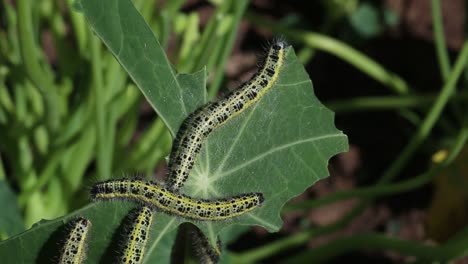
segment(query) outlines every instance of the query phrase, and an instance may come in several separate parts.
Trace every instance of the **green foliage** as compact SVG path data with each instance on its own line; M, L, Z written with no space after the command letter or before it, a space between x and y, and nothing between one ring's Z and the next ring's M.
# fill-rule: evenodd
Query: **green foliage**
M87 203L87 194L83 192L92 180L143 172L151 174L169 152L171 141L170 132L159 117L149 124L145 129L139 128L141 94L118 62L110 53L106 52L100 41L89 28L83 15L71 10L72 0L67 0L65 7L61 3L50 1L33 2L20 0L16 6L7 1L3 1L1 15L7 21L0 40L0 138L0 178L6 178L9 186L16 186L18 204L23 214L25 225L29 226L42 218L55 218ZM176 15L183 1L170 1L158 15L153 14L155 1L134 1L155 31L162 36L162 42L166 43L172 23L170 18ZM201 36L201 40L223 40L231 31L219 31L216 24L212 27L216 33L206 32ZM189 54L200 57L201 62L196 65L203 65L208 51L200 49ZM230 3L218 7L220 15L232 12ZM186 43L186 35L181 33L175 35L180 43ZM47 36L44 44L49 53L39 45L43 36ZM68 8L69 17L61 15L64 7ZM176 112L179 122L182 117L182 113ZM64 24L70 25L69 31L65 30ZM133 138L138 128L139 138ZM178 124L174 124L172 129L177 129ZM3 169L5 163L7 171Z
M149 27L130 1L103 1L97 2L77 1L76 6L85 16L96 33L115 56L146 97L149 102L168 127L173 136L185 117L202 105L206 99L204 83L205 70L193 76L177 75L170 63L163 49Z
M231 52L240 22L246 12L248 1L209 1L214 11L200 31L201 12L179 12L184 0L175 0L156 5L156 0L80 0L75 6L81 13L71 11L72 0L56 1L2 0L0 32L0 195L3 210L0 214L0 239L11 238L0 243L1 263L18 263L49 262L58 255L60 240L67 222L77 215L92 219L93 225L89 249L89 262L108 262L117 249L123 220L133 203L89 203L87 189L94 181L141 172L151 175L168 154L173 135L186 115L215 96L223 82L223 68ZM238 237L251 225L260 225L271 231L281 228L280 210L287 201L327 174L326 165L329 157L346 149L346 137L333 126L333 114L314 97L311 83L293 50L289 48L286 63L278 83L259 103L234 120L210 135L183 192L196 197L218 197L252 191L262 191L266 198L264 206L246 215L226 222L196 223L213 242L218 232L225 246ZM266 26L269 30L287 37L295 47L304 47L297 53L302 63L308 63L318 51L330 53L386 87L396 95L356 97L328 104L341 115L359 111L392 111L411 121L418 128L401 152L382 173L377 184L285 206L283 212L298 210L305 213L311 208L352 197L359 197L369 202L378 197L413 190L430 182L440 169L449 165L468 139L465 102L468 93L455 89L468 60L468 43L452 66L446 49L439 0L432 0L435 46L444 85L437 94L422 94L404 79L350 45L328 35L341 35L338 26L348 22L362 36L376 36L385 32L385 25L395 25L398 16L379 6L356 0L319 1L324 11L319 33L299 29L306 20L301 13L287 15L279 22L268 21L249 11L246 17L254 26ZM466 254L466 229L441 246L430 246L377 234L340 238L313 251L296 254L294 261L302 262L325 261L340 254L365 248L389 250L417 257L421 262L449 261ZM223 263L254 263L308 243L311 239L343 228L367 206L368 202L360 204L335 223L321 227L302 226L298 232L236 253L224 250ZM185 221L158 212L150 241L146 263L168 263L174 244L177 227ZM442 147L450 147L446 159L411 179L393 183L416 153ZM141 121L140 109L143 94L157 113ZM435 128L452 131L443 142L430 132ZM171 64L164 51L171 36L171 42ZM36 222L30 230L17 234Z
M263 206L249 214L227 221L208 223L192 221L213 241L221 230L232 225L260 225L271 231L277 231L281 227L280 210L288 200L298 195L315 182L328 175L327 168L328 158L347 149L347 137L333 127L333 113L328 110L315 98L310 81L301 64L297 62L293 50L289 48L286 60L278 81L272 89L258 104L210 135L202 151L185 189L186 194L196 197L213 198L255 191L264 193L265 201ZM80 0L79 7L98 35L114 54L173 133L188 114L207 101L205 90L206 71L188 75L176 74L150 29L128 0L114 1L97 1ZM93 223L90 246L90 261L97 262L113 238L111 234L129 208L118 203L99 203L90 205L63 218L38 224L31 230L6 242L0 251L8 250L12 247L28 247L32 253L24 258L25 261L34 259L37 253L46 249L39 249L50 237L43 234L50 234L65 221L76 215L88 217ZM158 260L159 264L168 257L169 251L165 242L173 238L176 226L188 220L180 219L160 213L155 216L146 262ZM22 241L34 241L26 244L18 245Z
M4 180L0 180L0 208L2 208L2 216L0 219L0 238L7 236L11 236L19 233L24 230L24 224L19 210L17 206L15 194L12 191L9 186Z

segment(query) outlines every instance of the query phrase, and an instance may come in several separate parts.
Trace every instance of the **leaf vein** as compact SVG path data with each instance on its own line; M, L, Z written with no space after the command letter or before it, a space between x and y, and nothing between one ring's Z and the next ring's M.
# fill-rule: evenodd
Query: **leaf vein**
M231 169L217 175L215 179L218 179L231 174L237 171L270 155L276 152L281 151L290 147L304 143L313 142L318 140L322 140L332 138L339 137L343 137L343 133L339 133L337 134L331 134L319 136L318 137L299 140L278 146L258 155L254 158L247 161Z

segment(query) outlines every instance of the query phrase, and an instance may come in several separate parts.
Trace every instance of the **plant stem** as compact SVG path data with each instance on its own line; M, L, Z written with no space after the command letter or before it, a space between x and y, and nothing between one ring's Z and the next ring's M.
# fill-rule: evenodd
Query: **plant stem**
M70 19L71 25L73 29L79 51L79 53L83 56L87 53L86 48L87 41L91 34L87 28L85 19L83 15L77 12L70 12ZM69 10L72 10L73 2L75 1L71 0L67 0L66 2Z
M125 161L117 165L120 170L127 170L133 168L140 168L141 164L147 160L147 157L156 151L162 151L163 149L161 145L161 139L163 135L166 130L165 125L161 118L159 118L153 122L148 130L141 137L134 145L131 152L125 160Z
M95 36L90 36L91 57L92 65L92 82L93 86L92 89L94 96L95 117L97 150L97 171L98 179L102 181L110 177L111 169L110 161L108 159L106 144L107 142L106 133L105 128L106 130L105 105L105 99L103 87L101 57L101 44L99 39Z
M208 90L208 99L214 98L218 92L224 75L224 67L229 56L232 50L236 36L241 20L246 9L249 1L245 0L236 1L232 2L234 6L234 14L233 25L230 32L225 39L223 53L222 51L221 57L217 64L214 76L215 76Z
M405 148L399 158L382 177L377 186L368 188L367 190L360 191L356 190L351 193L366 196L371 196L392 191L398 191L410 188L426 182L428 177L432 177L432 173L424 174L415 179L402 184L386 185L382 185L391 180L398 174L420 144L427 136L455 88L455 85L468 59L468 43L466 41L453 70L446 84L441 91L439 96L420 127L418 131L413 137L419 144L409 143L409 147ZM267 245L235 256L247 263L254 262L258 260L278 253L278 250L282 250L302 244L312 238L316 234L311 231L305 231L305 235L301 234L271 243ZM449 164L460 150L468 138L468 131L466 126L460 133L449 156L443 164ZM348 224L355 216L360 214L369 201L365 200L359 204L345 217L338 222L340 228ZM324 204L353 196L349 194L336 193L337 198L329 197L323 198L322 203ZM327 232L331 232L336 229L329 230L327 227ZM327 251L328 247L323 249Z
M323 246L318 247L288 259L286 263L320 263L326 260L344 253L363 248L370 249L392 250L409 256L414 256L429 261L446 261L450 259L445 250L441 247L426 245L412 241L408 241L390 237L382 234L368 234L364 235L358 235L350 237L339 238Z
M465 144L468 138L468 125L460 131L446 159L440 165L435 167L430 171L409 181L396 184L371 187L345 192L340 192L324 198L308 202L287 207L286 211L291 211L297 209L306 209L327 204L338 200L353 197L369 198L394 192L398 192L417 187L427 182L443 168L449 165L457 156ZM364 203L353 209L350 214L341 219L337 223L318 229L312 229L271 243L265 246L237 255L237 257L248 262L254 262L266 257L276 254L280 251L300 245L305 243L314 237L332 232L346 225L357 215L362 211Z
M362 191L354 190L357 194L364 195L368 195L372 196L372 192L376 192L381 185L389 182L395 178L402 170L417 149L428 136L448 101L449 97L453 94L458 80L468 60L468 42L465 42L462 50L455 64L455 66L442 90L417 131L409 141L409 142L400 154L397 159L385 172L379 180L377 186L371 187L367 190ZM322 199L325 204L343 199L348 198L350 194L336 193ZM400 190L406 188L406 186L392 185L385 191ZM424 183L426 177L422 175L420 179L414 179L409 185ZM310 202L314 205L315 202Z
M224 38L218 34L219 29L228 16L229 6L230 8L230 2L224 0L216 9L208 22L205 27L201 38L199 44L195 50L196 56L192 63L191 68L190 67L191 72L201 69L203 67L208 65L208 61L212 58L216 59L219 53L214 53L213 50L219 50L222 44L220 40ZM211 72L211 68L207 66L207 73Z
M266 257L274 255L281 251L301 245L305 243L314 237L326 234L331 233L344 227L359 214L362 212L359 210L352 210L343 217L334 223L321 227L313 228L291 236L286 237L268 244L245 252L240 254L235 255L235 263L257 263L262 259Z
M456 85L461 74L468 61L468 41L465 42L461 51L457 59L453 70L449 76L448 80L443 87L436 100L423 121L418 130L411 138L406 146L400 154L397 159L383 175L379 180L379 183L385 183L390 181L398 175L410 159L413 154L422 143L428 136L448 101L455 91Z
M429 111L418 130L410 140L408 145L403 150L397 159L382 176L378 181L377 186L390 182L394 178L399 174L417 149L428 136L440 115L448 100L455 90L456 84L468 60L468 42L465 42L459 56L456 61L455 66L450 75L448 80L442 89L436 101ZM356 213L362 211L365 206L369 201L362 202L353 209Z
M32 17L32 9L30 0L18 0L17 2L19 43L22 60L25 70L29 78L42 94L44 102L46 106L46 119L48 128L55 132L59 125L59 115L57 103L59 102L57 93L54 91L52 79L49 72L40 67L39 56L37 52L36 42L34 35Z
M437 94L411 94L413 95L399 96L375 96L355 97L350 99L330 101L324 104L335 112L342 114L364 111L395 110L401 110L401 108L405 108L427 106L431 105L437 98ZM453 101L463 101L468 100L468 91L462 91L456 94L458 95L450 99Z
M431 6L432 10L432 18L434 33L434 37L436 44L436 51L441 73L442 79L447 82L451 70L450 67L450 63L445 41L442 16L440 0L432 0Z
M46 186L56 174L55 174L57 166L59 165L60 159L63 157L64 153L63 149L57 149L57 151L51 155L48 162L44 168L38 176L38 178L34 185L28 186L28 188L21 192L21 193L18 197L19 204L25 204L29 200L30 200L34 193L40 190Z
M0 181L5 180L6 178L6 176L3 164L2 156L0 154Z
M320 34L305 31L291 30L271 22L261 19L254 15L249 13L247 17L255 24L262 26L267 26L273 29L273 31L282 33L292 38L303 42L308 45L331 53L355 66L370 76L392 88L396 92L402 94L408 93L408 87L404 81L396 75L386 71L383 67L359 52L341 42ZM399 157L384 174L380 180L383 183L390 181L400 172L420 145L427 137L429 133L432 129L442 110L445 106L449 98L453 93L455 89L456 83L467 61L468 49L468 44L465 43L453 70L433 106L420 127L418 131L412 138Z
M372 78L380 82L399 94L407 94L409 91L409 87L403 79L394 73L388 71L382 66L367 56L348 45L337 40L321 34L307 31L298 30L294 30L269 21L261 18L252 13L248 13L247 17L254 25L266 27L277 33L283 34L292 39L301 42L310 47L327 52L347 62L368 75Z
M443 24L442 12L441 8L441 4L440 0L432 0L431 4L432 14L432 20L434 32L434 36L436 52L437 57L442 79L445 83L448 80L451 69L450 61L449 56L446 45ZM463 118L462 110L459 105L451 103L450 107L458 121L461 122Z
M298 210L303 210L326 205L341 200L354 197L363 198L374 198L381 196L393 194L408 191L419 187L431 181L433 177L439 173L443 169L450 165L457 156L465 144L468 138L468 127L464 127L460 131L445 160L428 171L414 178L398 183L359 188L354 190L337 192L331 195L318 199L300 202L286 207L283 213Z

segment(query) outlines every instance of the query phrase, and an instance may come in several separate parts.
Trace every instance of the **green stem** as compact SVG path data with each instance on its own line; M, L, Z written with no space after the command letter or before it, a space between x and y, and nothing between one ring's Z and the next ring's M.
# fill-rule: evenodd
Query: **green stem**
M409 91L409 87L403 79L394 73L388 71L382 66L367 56L348 45L337 40L321 34L307 31L295 30L280 25L261 18L252 13L248 13L247 17L254 25L267 27L277 33L282 34L296 41L301 42L310 47L327 52L347 62L368 75L372 78L380 82L399 94L407 94Z
M446 105L449 98L453 93L457 82L468 60L468 42L465 42L462 50L456 62L453 70L450 75L448 80L442 89L437 99L420 126L418 130L410 140L408 145L403 150L397 159L382 176L379 180L377 184L378 185L384 184L389 182L399 174L417 149L428 136L445 105ZM365 200L352 210L358 212L362 211L365 206L369 201Z
M447 261L451 259L448 253L441 247L426 245L421 243L394 238L380 234L367 234L365 235L358 235L350 237L339 238L323 246L318 247L288 259L287 263L320 263L326 260L344 253L359 249L381 249L395 251L408 256L413 256L429 261Z
M339 220L334 223L321 227L316 228L312 228L303 232L290 236L284 238L273 242L268 244L242 253L234 255L235 259L234 263L256 263L265 258L271 256L287 249L288 249L305 244L306 242L315 237L334 232L344 227L359 214L360 214L363 207L358 206L357 210L353 210L347 214Z
M304 65L308 64L309 62L316 53L316 50L310 47L311 46L306 46L299 51L297 55L298 60Z
M46 186L56 174L56 169L60 163L60 159L64 156L64 152L61 148L54 153L49 157L47 164L41 172L37 180L34 185L28 186L28 188L23 191L18 197L19 204L25 204L29 200L30 200L34 193L40 190Z
M147 157L156 151L162 151L163 149L161 145L161 139L167 129L166 128L164 123L161 118L154 121L149 129L140 138L134 145L131 152L125 160L126 161L116 165L122 170L133 168L137 168L143 163L144 163Z
M450 75L448 80L442 89L437 99L419 128L408 144L402 152L397 161L393 163L378 182L377 187L392 180L393 178L397 176L412 156L421 143L426 139L440 115L448 100L455 90L456 84L468 60L468 42L465 42L461 52ZM352 212L360 212L364 206L368 203L368 201L364 201L354 208ZM460 137L466 139L466 135L462 135L467 132L465 129ZM326 252L330 252L326 244L324 251ZM455 149L462 147L460 145L456 145ZM329 246L333 249L333 245ZM317 256L321 256L321 254L317 254ZM317 249L312 252L317 252Z
M384 174L379 181L379 183L385 183L390 181L398 175L410 159L416 150L428 136L434 126L442 111L446 105L449 99L453 94L455 90L457 82L462 72L468 61L468 41L465 42L461 51L457 59L453 70L449 76L448 80L443 87L439 94L439 95L420 126L417 132L412 137L397 159Z
M48 127L53 131L54 131L59 127L58 96L56 92L53 88L54 86L48 71L45 71L40 65L39 60L39 56L37 51L36 42L34 35L32 17L32 9L30 0L17 0L19 43L21 56L25 70L29 78L42 94L44 102L46 106L46 119Z
M442 80L445 82L447 81L451 70L450 60L446 45L444 33L442 13L440 0L432 0L431 6L432 10L432 20L434 31L434 37L438 62L440 68ZM463 120L462 108L458 105L452 103L450 106L458 121Z
M363 111L396 110L401 110L401 108L406 108L428 106L432 104L438 97L436 94L411 94L413 95L399 96L374 96L356 97L348 99L332 101L325 103L330 109L341 114L346 113L350 113ZM458 95L450 99L454 101L463 101L468 100L468 91L462 91L456 94Z
M217 60L219 59L220 55L224 50L224 46L223 44L226 38L226 36L222 36L224 37L219 38L218 37L219 41L217 41L216 45L212 45L212 50L210 50L210 54L207 59L206 61L206 65L207 73L211 75L211 74L215 74L218 67L218 65L216 65ZM212 99L216 97L217 93L218 92L214 93L209 94L207 99ZM219 87L218 90L219 92Z
M3 161L1 155L0 156L0 181L3 180L7 179L6 178L5 169L4 171Z
M467 60L468 50L468 41L464 46L458 58L453 71L450 76L449 80L442 90L440 94L420 128L413 138L417 139L422 142L427 136L448 100L449 96L453 93L456 83ZM305 242L312 238L312 233L306 232L310 236L298 234L296 238L276 241L265 246L235 256L249 263L274 254L279 253L276 250L289 248ZM416 148L420 144L412 144L412 148L405 148L402 155L389 169L390 173L386 173L375 188L382 187L382 184L390 180L397 175L412 155ZM459 135L451 153L444 163L447 164L453 160L464 144L468 136L467 128L464 128ZM356 215L360 214L369 202L366 200L355 207L348 216L338 221L341 227L349 223ZM414 186L423 183L429 175L425 175L409 183ZM412 186L404 186L393 185L395 186L388 185L392 188L397 188L404 189ZM338 200L338 198L324 198L325 203ZM368 191L361 191L362 194L369 195ZM381 189L383 193L395 190L387 190ZM345 197L349 195L338 194L336 195ZM374 189L373 194L380 193ZM382 188L389 188L388 186Z
M214 75L215 77L208 90L208 98L211 99L215 97L219 90L224 74L224 67L229 56L232 50L236 36L241 20L246 9L249 1L245 0L238 1L232 2L235 8L234 15L233 25L230 32L225 39L223 50L220 60L218 61Z
M222 41L219 41L220 37L218 33L220 27L228 16L227 13L229 11L230 3L229 1L223 1L217 8L216 10L205 27L200 42L195 51L196 57L193 61L192 67L190 68L192 72L200 69L204 66L207 65L207 61L212 58L216 58L219 54L212 51L219 49L219 46L222 46ZM208 74L211 70L211 68L207 67Z
M167 2L165 8L171 16L172 17L179 11L183 4L184 4L185 0L175 0Z
M453 71L450 76L448 81L440 93L438 98L421 125L418 131L412 138L399 157L384 174L380 180L377 186L388 182L398 175L403 168L423 141L426 139L429 133L439 116L448 99L453 92L457 81L467 61L468 49L468 42L465 43L461 53L458 58ZM368 201L364 201L354 208L353 211L356 215L363 210ZM331 200L333 198L327 198Z
M404 192L407 191L412 190L430 182L433 178L436 175L443 169L450 165L457 156L465 144L468 138L468 127L464 127L460 131L445 160L431 169L429 171L411 179L398 183L359 188L354 190L337 192L331 195L322 198L300 202L286 207L283 211L284 214L290 211L301 210L305 210L326 205L338 201L354 197L363 198L374 198L381 196Z
M283 239L270 243L268 245L252 250L248 251L244 253L235 255L235 263L254 263L264 258L272 255L279 252L283 251L284 249L302 245L313 237L315 237L325 233L328 229L328 226L324 228L312 228L303 232L294 235L288 236Z
M431 6L432 8L432 18L434 33L434 37L436 45L436 51L439 64L441 72L442 79L447 82L450 72L450 62L449 57L446 46L443 25L441 6L440 0L432 0Z
M92 90L94 94L95 114L95 122L97 135L97 173L99 180L104 180L110 178L111 168L106 151L106 145L107 141L105 128L106 130L105 103L105 96L102 77L101 54L101 43L96 36L90 36L91 57L92 65L92 82L93 86Z
M86 49L86 45L88 40L88 38L91 34L87 28L85 19L83 15L77 12L72 11L69 15L70 15L71 25L73 29L74 35L75 36L76 40L78 46L79 52L83 57L87 53ZM67 6L69 10L72 10L73 2L75 1L71 0L67 0Z
M430 171L411 180L396 184L371 187L350 191L337 193L323 198L294 205L287 207L286 212L301 209L309 209L313 207L322 206L342 199L354 197L369 198L374 198L377 196L408 190L418 187L427 182L442 169L450 164L457 156L465 144L468 138L468 127L464 127L458 135L446 159L439 165L435 167ZM302 245L314 237L335 231L347 225L356 215L360 214L366 203L361 203L361 205L353 209L350 214L341 219L337 223L321 228L308 230L292 236L270 243L266 245L235 256L239 259L248 263L255 262L261 259L275 254L286 249Z

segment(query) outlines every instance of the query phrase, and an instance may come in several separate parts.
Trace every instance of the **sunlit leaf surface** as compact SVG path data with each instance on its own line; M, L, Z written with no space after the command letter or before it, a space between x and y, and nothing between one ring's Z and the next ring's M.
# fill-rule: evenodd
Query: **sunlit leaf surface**
M277 83L258 103L210 135L182 192L192 197L215 198L251 192L263 192L265 199L263 206L247 214L227 221L213 222L203 222L189 221L200 227L212 242L223 228L234 225L260 225L271 231L277 231L281 226L280 210L287 201L300 194L315 182L328 176L328 160L336 154L347 150L347 137L334 127L334 114L323 106L314 95L312 84L302 65L298 62L292 48L288 48L286 60ZM114 54L144 94L172 132L176 132L181 122L187 115L205 102L205 71L190 75L180 75L176 74L152 32L129 0L80 0L77 5L97 34ZM93 224L89 249L89 263L97 263L116 250L112 246L122 220L133 205L125 202L91 204L63 218L39 223L26 232L0 244L0 255L5 256L8 263L31 263L49 256L43 252L57 252L57 233L71 217L79 215L89 218ZM177 225L188 221L159 212L155 218L145 263L168 263Z

